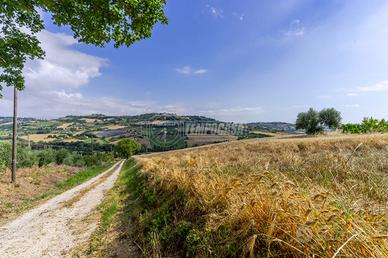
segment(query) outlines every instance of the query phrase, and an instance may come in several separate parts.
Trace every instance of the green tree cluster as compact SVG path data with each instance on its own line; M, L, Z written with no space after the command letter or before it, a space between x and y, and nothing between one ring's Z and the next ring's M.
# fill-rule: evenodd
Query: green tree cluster
M125 158L126 159L135 154L140 150L141 146L136 140L130 138L126 138L119 141L115 147L114 152L116 157L123 158Z
M342 118L341 117L341 113L333 108L323 109L319 112L311 108L306 112L302 112L298 114L296 121L296 129L304 129L307 134L314 134L319 133L323 131L325 127L331 129L335 129L340 127L341 122Z
M20 146L17 150L18 160L17 164L18 168L37 166L42 167L50 164L54 164L61 165L63 164L71 166L84 167L84 166L89 167L102 165L103 163L108 162L114 159L113 154L109 152L105 153L101 153L94 155L82 155L76 152L72 152L68 150L64 149L60 149L56 150L49 148L42 150L33 150L29 148ZM0 173L11 166L11 144L7 143L0 143Z
M341 127L343 133L361 134L362 133L388 133L388 122L384 119L379 120L371 117L367 118L364 118L361 124L354 123L350 123L344 124Z

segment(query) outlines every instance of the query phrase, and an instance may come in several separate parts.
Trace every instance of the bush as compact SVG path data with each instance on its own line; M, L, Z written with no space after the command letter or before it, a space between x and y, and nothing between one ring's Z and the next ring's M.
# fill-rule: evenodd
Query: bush
M4 171L7 168L11 166L11 144L7 143L0 143L0 172Z
M141 146L136 140L129 138L125 139L123 139L119 141L114 150L116 158L117 157L124 158L128 158L134 154L139 150L140 150Z
M71 153L63 160L63 164L65 164L71 166L81 167L85 166L85 161L82 155L81 155L77 153Z
M17 166L18 168L27 167L32 167L32 166L37 164L38 163L38 159L37 152L30 150L32 149L24 148L18 148L17 151Z
M68 150L64 149L59 149L61 150L56 151L55 156L55 160L56 164L60 165L64 163L64 161L70 154Z
M83 157L84 163L86 166L90 167L94 166L98 166L102 165L102 161L99 156L96 156L88 155Z
M47 165L54 162L55 160L55 154L53 150L52 149L49 149L41 151L38 154L38 166L41 167L45 165Z
M18 146L17 153L17 164L18 168L29 167L36 165L40 167L53 163L58 165L65 164L71 166L75 166L79 167L88 166L88 167L99 166L106 162L111 162L114 158L113 153L111 152L94 155L81 155L75 152L71 152L68 150L63 148L58 150L51 149L51 148L43 150L33 150L29 148ZM7 143L0 143L0 173L11 166L11 154L12 149L11 144Z

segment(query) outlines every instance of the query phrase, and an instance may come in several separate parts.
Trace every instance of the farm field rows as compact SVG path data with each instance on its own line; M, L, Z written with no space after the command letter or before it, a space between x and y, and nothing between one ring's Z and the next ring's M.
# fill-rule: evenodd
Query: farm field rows
M45 120L30 118L20 118L18 125L18 134L20 141L23 145L30 145L34 148L38 149L51 147L56 148L60 148L64 147L72 149L81 144L88 145L90 149L95 148L91 145L98 145L104 149L111 149L120 139L127 138L133 138L143 145L142 152L153 152L177 149L214 143L235 140L241 137L237 131L224 131L231 128L236 125L201 116L183 116L165 113L150 113L136 116L111 116L99 115L77 116L68 116L56 119ZM263 127L263 130L271 129L272 131L294 133L294 128L292 124L278 123L272 123L269 125L244 125L249 131L256 131ZM0 141L11 140L12 136L12 124L10 117L0 117ZM265 132L263 133L251 133L248 137L255 138L266 136L276 136L278 133ZM163 134L166 129L166 135Z

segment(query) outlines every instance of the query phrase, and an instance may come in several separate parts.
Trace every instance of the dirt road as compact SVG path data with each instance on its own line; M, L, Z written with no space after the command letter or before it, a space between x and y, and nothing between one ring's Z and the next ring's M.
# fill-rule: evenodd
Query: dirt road
M14 220L0 227L0 257L66 257L70 250L84 241L88 240L91 234L97 226L97 222L86 221L86 217L98 206L104 197L104 193L112 187L118 176L124 162L119 162L115 166L96 177L76 187L53 198L42 205L28 212Z

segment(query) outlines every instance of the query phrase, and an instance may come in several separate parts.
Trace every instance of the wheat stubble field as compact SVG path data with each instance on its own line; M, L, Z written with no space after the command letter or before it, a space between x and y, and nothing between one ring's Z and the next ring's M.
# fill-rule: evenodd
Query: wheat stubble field
M247 255L253 257L303 257L307 256L326 257L388 257L388 134L378 135L319 137L299 139L264 139L230 143L203 148L149 156L137 157L138 162L142 165L141 176L156 195L173 199L178 193L180 197L169 206L168 227L175 228L179 237L176 249L184 248L190 256L215 256L219 257ZM156 231L152 237L161 252L172 253L171 247L163 246L163 239L171 240L171 236L164 236L162 231Z

